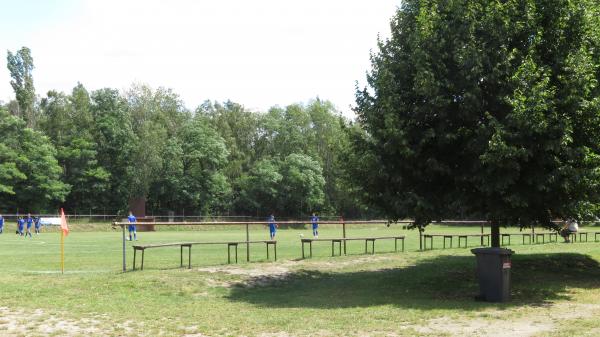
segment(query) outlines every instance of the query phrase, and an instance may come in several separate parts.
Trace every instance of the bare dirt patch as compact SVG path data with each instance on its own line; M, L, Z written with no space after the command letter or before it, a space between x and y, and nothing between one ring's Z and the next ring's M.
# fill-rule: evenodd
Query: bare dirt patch
M523 311L522 317L512 318L505 312L494 310L488 310L481 313L486 317L463 318L442 317L431 319L420 325L406 325L404 329L411 329L421 334L463 336L502 337L527 337L554 331L558 326L560 321L581 319L591 317L596 317L600 312L600 304L559 303L534 308L530 307L519 308L515 312ZM535 309L534 314L524 312Z
M33 311L17 310L4 307L0 307L0 329L1 335L9 337L18 336L36 337L39 336L63 336L67 337L86 336L126 335L144 336L143 329L139 329L133 322L127 321L120 323L116 323L101 315L97 317L74 319L62 317L56 314L49 314L39 308Z
M275 263L262 263L245 267L228 265L222 266L207 267L195 269L195 271L212 274L218 274L234 276L238 276L243 280L224 280L218 277L212 278L208 277L204 280L209 287L229 287L233 286L256 287L268 286L276 283L283 282L294 272L306 268L314 268L334 270L342 269L348 267L362 264L367 265L374 262L393 261L393 257L385 256L365 256L351 259L342 259L334 261L317 261L305 260L295 261L291 260Z

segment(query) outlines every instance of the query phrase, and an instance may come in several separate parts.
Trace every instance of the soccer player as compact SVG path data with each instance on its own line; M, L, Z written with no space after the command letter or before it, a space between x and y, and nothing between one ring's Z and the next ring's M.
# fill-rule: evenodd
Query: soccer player
M17 221L17 229L16 234L23 236L23 234L25 222L23 218L24 217L19 217Z
M26 221L27 227L27 231L25 235L26 238L28 234L31 239L32 235L31 230L32 223L33 225L33 220L31 216L32 215L28 213Z
M314 238L318 238L318 223L319 219L313 211L311 219L313 234Z
M133 234L133 240L137 241L136 224L135 226L136 221L136 217L133 215L131 211L129 213L128 220L130 224L128 227L129 235L129 241L132 241L132 232Z
M275 222L274 216L271 214L268 220L268 222L270 233L270 240L274 240L276 232L276 229L278 226Z
M35 231L36 235L39 235L40 231L41 224L40 223L40 217L38 216L39 217L34 217L34 221Z
M0 215L0 234L4 233L3 232L4 222L4 217L3 219L2 215Z

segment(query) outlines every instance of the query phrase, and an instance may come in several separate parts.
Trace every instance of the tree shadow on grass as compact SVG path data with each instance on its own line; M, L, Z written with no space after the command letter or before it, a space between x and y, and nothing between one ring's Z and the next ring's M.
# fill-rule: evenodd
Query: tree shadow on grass
M271 282L255 281L251 278L237 284L231 289L229 300L251 303L258 306L281 308L334 308L365 307L385 305L419 309L453 309L476 310L486 306L503 307L526 305L542 305L548 301L571 298L566 288L583 288L588 289L600 287L600 264L588 255L568 253L513 255L512 274L512 301L504 304L495 304L475 301L474 297L478 294L478 285L475 270L475 256L442 256L418 262L415 266L369 271L345 272L325 272L314 270L303 270L291 273L281 280L275 279Z

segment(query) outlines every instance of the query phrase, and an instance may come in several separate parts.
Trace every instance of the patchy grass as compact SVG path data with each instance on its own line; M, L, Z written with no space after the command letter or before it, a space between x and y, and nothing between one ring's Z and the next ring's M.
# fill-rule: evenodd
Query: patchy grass
M310 230L287 229L278 231L278 262L267 261L263 245L251 246L251 263L226 265L226 246L205 246L192 248L193 269L179 269L179 249L175 247L146 251L145 271L121 273L121 232L94 225L101 231L78 231L76 225L66 242L66 274L59 274L59 234L50 231L31 239L16 237L7 230L0 238L0 331L9 336L74 336L95 335L118 336L187 336L413 336L455 336L470 335L493 336L552 336L597 335L600 330L600 256L600 243L513 245L513 302L504 304L493 304L473 301L478 290L475 272L475 259L467 248L418 252L418 232L403 230L400 226L348 227L348 236L407 234L406 253L393 253L393 241L376 242L377 255L364 255L364 242L348 243L348 256L330 258L331 246L326 243L314 243L314 259L301 260L299 236L310 236ZM163 230L152 233L139 233L139 243L188 241L245 240L245 227L234 227L225 229ZM426 231L433 233L478 233L479 227L453 227L433 226ZM342 232L339 226L321 228L321 237L337 237ZM268 234L264 227L251 227L251 239L265 239ZM245 247L240 246L240 261L245 261ZM131 263L131 248L127 247L127 259Z

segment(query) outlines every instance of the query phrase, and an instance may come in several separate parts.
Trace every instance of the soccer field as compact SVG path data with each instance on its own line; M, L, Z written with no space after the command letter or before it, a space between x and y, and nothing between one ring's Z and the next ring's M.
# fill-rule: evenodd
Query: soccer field
M179 269L179 247L171 247L146 251L145 271L121 273L121 232L108 230L85 231L85 225L77 225L66 239L65 254L65 275L60 275L59 232L45 232L31 239L19 238L9 231L0 236L0 336L76 336L80 335L123 336L240 336L381 336L444 335L547 336L598 335L600 331L600 243L593 243L521 245L521 240L513 239L513 302L505 304L482 303L472 300L478 289L474 270L475 259L468 249L459 248L418 252L418 231L404 230L399 226L350 226L347 232L348 237L406 235L406 252L394 253L393 240L376 242L376 255L364 255L364 242L349 242L347 256L330 258L331 245L325 242L313 244L314 258L301 260L300 235L311 237L310 229L282 229L278 231L278 262L267 261L264 245L252 245L250 263L245 263L245 247L240 246L240 263L227 265L227 246L195 246L192 250L192 269ZM139 244L166 242L245 240L244 227L212 227L198 230L169 229L139 234ZM427 233L479 233L479 227L430 226ZM268 230L261 226L251 226L250 240L268 239ZM321 227L320 238L340 237L341 226ZM127 242L128 268L132 259L131 243Z

